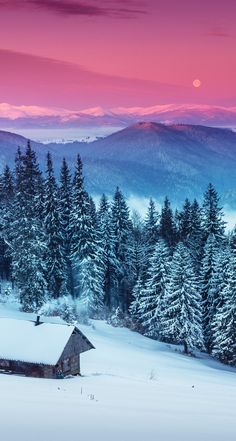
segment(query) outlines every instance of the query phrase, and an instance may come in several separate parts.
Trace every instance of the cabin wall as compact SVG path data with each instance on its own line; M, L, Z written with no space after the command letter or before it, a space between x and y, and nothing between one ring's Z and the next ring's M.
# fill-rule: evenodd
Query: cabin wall
M80 354L88 349L88 344L86 340L79 333L75 332L71 336L62 354L58 363L62 371L65 375L70 374L75 375L80 374Z
M0 370L2 370L2 372L8 372L19 375L42 378L54 378L56 377L55 373L55 369L51 366L41 365L30 363L23 362L19 361L5 360L0 360Z

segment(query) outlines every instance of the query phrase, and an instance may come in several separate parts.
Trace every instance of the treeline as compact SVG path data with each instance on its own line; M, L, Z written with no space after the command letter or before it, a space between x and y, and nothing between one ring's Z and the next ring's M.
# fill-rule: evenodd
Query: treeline
M62 163L59 183L55 179L51 155L47 154L46 175L40 171L36 155L29 144L24 152L18 149L13 171L7 165L0 178L0 266L1 278L9 280L17 287L23 310L36 312L48 301L65 297L79 300L86 315L95 318L110 318L118 323L125 320L128 325L146 335L166 342L183 344L186 354L196 348L206 350L223 362L236 365L236 230L229 236L225 236L225 226L217 192L210 183L204 195L203 204L186 199L181 210L173 212L170 202L167 197L159 214L154 202L150 200L148 211L143 221L137 213L131 214L122 193L118 187L111 202L104 194L97 208L84 187L83 164L78 155L73 177L64 158Z

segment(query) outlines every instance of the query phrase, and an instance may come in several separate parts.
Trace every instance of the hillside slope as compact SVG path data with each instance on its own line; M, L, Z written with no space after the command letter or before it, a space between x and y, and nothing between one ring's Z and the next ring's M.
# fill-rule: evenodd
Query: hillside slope
M45 168L45 157L48 150L52 152L56 171L58 175L62 158L66 156L70 164L74 164L75 158L79 151L84 162L84 168L87 188L94 195L104 192L111 194L117 185L121 187L126 194L145 197L153 196L160 200L167 195L178 205L186 196L190 198L201 197L208 183L212 182L222 196L222 203L236 208L236 133L230 130L188 125L167 125L149 122L141 122L94 142L88 144L79 142L64 144L47 144L31 143L38 154L42 168ZM24 138L4 132L0 132L0 165L7 161L13 165L15 147L26 144Z
M101 321L93 321L93 327L79 326L97 348L81 356L81 366L83 377L61 380L34 379L0 374L1 402L0 406L1 418L1 437L5 441L25 440L46 441L72 439L115 441L157 441L213 441L234 441L236 426L235 414L236 402L236 371L214 361L202 354L195 358L186 357L179 352L179 348L157 342L125 329L113 328ZM20 314L1 308L0 315L16 316Z

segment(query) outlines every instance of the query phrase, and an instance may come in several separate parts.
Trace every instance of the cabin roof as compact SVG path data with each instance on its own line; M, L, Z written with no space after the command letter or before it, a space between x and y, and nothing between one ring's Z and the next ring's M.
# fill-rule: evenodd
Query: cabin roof
M77 327L73 325L49 323L41 323L36 326L35 321L14 319L10 318L0 318L0 359L19 361L38 364L52 365L56 365L61 356L64 349L73 332L77 331L87 342L90 350L93 346Z

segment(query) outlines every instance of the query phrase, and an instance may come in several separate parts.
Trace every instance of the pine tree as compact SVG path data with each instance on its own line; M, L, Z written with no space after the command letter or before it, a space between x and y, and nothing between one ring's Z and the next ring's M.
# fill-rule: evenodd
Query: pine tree
M88 195L84 188L82 169L83 165L80 157L78 155L72 195L72 207L70 220L71 236L71 256L75 283L74 288L75 296L79 298L85 307L86 313L92 316L96 315L100 312L104 298L102 272L102 261L100 257L100 246L92 218L91 203Z
M101 198L98 210L97 217L97 232L99 237L100 245L100 253L102 262L103 274L104 303L109 312L110 311L117 306L116 296L117 284L117 272L118 262L115 255L115 240L111 223L111 212L110 205L106 196L103 194Z
M112 232L114 239L114 248L115 258L117 262L117 289L116 298L117 304L123 311L127 312L131 302L133 277L131 257L132 256L130 239L131 231L131 225L129 215L129 210L125 201L124 197L118 187L114 196L112 207L111 222Z
M1 278L5 278L9 280L11 272L11 260L9 256L9 249L7 243L8 232L12 221L13 202L14 196L14 182L13 175L9 167L7 165L4 169L3 173L0 177L0 274Z
M59 206L58 189L54 175L52 159L49 152L47 155L47 171L46 169L47 177L45 183L45 190L44 207L43 211L44 215L44 222L45 240L46 248L45 252L46 278L48 287L48 291L54 299L67 293L67 279L66 281L67 271L66 264L63 252L63 240L61 232L62 227L59 212Z
M183 206L183 210L179 213L179 235L180 241L181 241L185 243L187 242L191 233L191 204L189 200L187 199L186 198Z
M130 306L129 311L134 327L135 330L139 332L143 332L142 319L142 314L140 310L141 301L143 293L144 288L144 284L142 279L141 276L139 276L134 286L132 293L132 302Z
M148 276L148 271L150 267L150 261L155 249L158 240L159 234L159 229L158 220L159 218L154 201L150 199L148 210L144 223L143 229L144 245L144 259L143 278L145 282Z
M140 320L145 333L145 335L156 338L160 336L162 325L162 319L164 304L164 300L166 297L167 286L169 281L170 261L169 249L163 240L161 240L157 243L151 262L151 266L149 270L149 277L144 289L143 289L139 295L139 306L136 308L140 316Z
M162 335L165 340L176 343L180 343L184 345L184 352L187 353L196 348L203 348L201 305L201 298L198 283L192 267L191 257L187 248L181 243L179 243L173 255L172 266L169 285L165 301L165 308L163 316L163 326Z
M10 253L12 260L12 268L13 278L20 292L20 299L24 310L29 311L36 311L41 307L46 295L45 266L43 258L45 247L44 238L42 232L42 225L39 218L39 189L41 185L41 177L35 153L31 148L30 143L28 143L25 155L20 154L22 153L18 149L16 160L16 192L14 202L14 208L13 219L9 235L11 244Z
M204 241L206 242L209 235L215 236L217 242L223 241L224 237L225 223L223 220L223 216L222 209L219 205L219 198L218 194L212 185L210 183L204 195L203 210L203 223L202 223L204 234Z
M191 257L193 261L194 267L197 273L199 273L200 266L202 258L203 248L203 239L202 216L202 212L200 207L196 199L192 203L190 210L190 230L186 244L190 252Z
M201 287L201 291L203 311L203 328L205 344L206 348L210 353L212 346L212 321L214 317L215 312L214 303L215 305L214 288L214 283L216 270L217 260L218 247L217 243L216 236L212 234L210 234L205 245L203 258L200 271Z
M73 262L74 269L78 260L82 260L88 256L93 252L94 237L94 229L91 214L91 208L88 193L84 190L83 165L79 154L77 158L76 170L73 184L72 195L72 205L70 219L71 241L71 255Z
M144 279L144 274L147 270L147 247L150 253L152 253L146 243L146 239L144 238L145 234L145 228L141 217L137 211L133 211L131 219L131 246L133 273L135 283L140 276Z
M72 265L70 256L71 252L70 245L71 247L71 237L70 220L72 204L72 186L71 177L68 165L65 158L63 159L60 176L59 199L59 207L60 217L62 244L62 252L66 267L67 290L73 297L73 284Z
M217 312L213 324L213 355L221 361L236 367L236 296L236 256L233 254L231 258L228 270L229 271L228 278L228 282L224 289L224 296L225 300L221 308Z
M169 199L166 197L164 201L164 204L161 212L160 223L160 237L165 240L169 247L173 247L175 245L176 241L176 229L174 224L173 215L173 211L172 211Z

